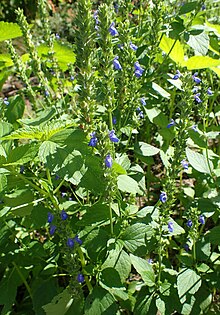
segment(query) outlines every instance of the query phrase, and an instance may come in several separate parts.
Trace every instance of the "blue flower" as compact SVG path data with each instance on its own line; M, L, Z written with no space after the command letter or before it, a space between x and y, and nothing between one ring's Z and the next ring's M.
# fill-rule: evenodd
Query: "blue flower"
M171 234L174 230L173 226L173 222L168 222L168 229Z
M118 58L120 57L116 56L113 61L113 65L116 70L122 70L122 68L118 60Z
M173 80L176 80L180 78L181 76L181 74L179 70L177 70L175 75L173 76Z
M55 176L55 180L59 180L60 178L60 176L56 174Z
M130 45L129 45L132 50L136 51L138 48L136 45L131 42L130 41Z
M112 122L114 126L117 122L117 118L114 116L113 115Z
M204 215L200 215L198 220L199 222L200 223L204 225L205 223L205 216Z
M198 74L196 71L195 75L194 73L192 77L193 79L196 84L199 84L203 81L197 76Z
M74 240L72 238L68 238L67 241L67 243L66 243L68 247L72 248L74 245Z
M79 283L83 283L84 281L84 276L82 274L78 274L77 276L77 280Z
M213 90L212 92L211 87L209 87L207 91L207 93L209 96L213 95Z
M140 100L141 104L145 106L146 104L145 98L144 97L140 98Z
M60 215L62 220L64 221L65 220L68 218L68 214L63 210L62 210Z
M198 132L197 127L197 125L193 125L191 128L193 131Z
M74 242L76 242L80 245L82 245L82 240L80 239L79 238L77 234L74 238Z
M166 192L163 191L162 190L159 198L162 203L165 203L167 200L167 196Z
M140 65L138 61L137 60L134 64L135 71L135 75L137 78L141 77L144 71L144 70Z
M188 170L189 164L185 159L181 161L182 167L186 170Z
M152 264L153 263L153 259L150 258L146 261L150 264Z
M200 98L200 93L198 93L194 95L194 98L197 103L202 103L202 100Z
M55 35L56 39L58 39L59 41L60 37L58 33L57 32Z
M23 174L25 169L24 165L21 165L20 168L20 174Z
M169 125L168 123L167 128L169 128L175 125L175 121L172 119L171 118Z
M98 15L98 10L96 10L93 15L93 17L95 20L96 25L99 24Z
M111 168L113 163L113 162L112 158L110 154L108 154L105 159L105 164L107 168Z
M88 146L95 147L97 144L98 140L96 136L96 132L93 132L90 134L91 138L88 144Z
M3 100L3 102L7 107L9 104L9 102L7 97L6 96Z
M190 249L188 244L184 244L183 246L186 252L188 252Z
M68 194L66 192L61 192L61 197L63 198Z
M118 13L119 9L119 5L116 3L114 3L115 14L116 13Z
M193 225L193 223L191 219L189 219L186 224L190 229Z
M115 143L119 142L119 140L115 134L115 132L116 131L112 130L110 131L109 132L109 137L110 141L114 142Z
M45 90L44 95L45 93L46 98L47 97L50 95L49 91Z
M69 80L72 81L74 81L75 77L72 75L71 75Z
M199 87L198 86L194 86L192 90L192 91L195 95L199 90Z
M48 212L48 214L47 219L48 217L47 222L50 223L53 221L54 218L54 215L50 212Z
M56 227L57 226L53 225L51 226L49 231L50 235L54 235L54 234L56 230Z
M115 27L115 23L113 22L112 22L109 28L109 31L112 36L114 36L118 35L118 32Z

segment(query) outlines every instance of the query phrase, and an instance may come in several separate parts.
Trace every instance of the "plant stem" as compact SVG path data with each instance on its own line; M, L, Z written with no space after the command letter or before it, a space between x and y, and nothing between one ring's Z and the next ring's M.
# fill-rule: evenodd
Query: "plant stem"
M111 236L115 235L114 234L113 225L113 218L112 213L111 200L109 202L109 214L110 222Z
M86 264L84 256L81 248L78 245L77 249L80 259L82 267L83 269L86 265ZM85 281L90 293L92 292L93 288L90 281L89 280L88 276L86 275L84 276L85 280Z
M31 299L33 299L33 298L32 294L31 289L22 273L18 267L15 262L12 262L12 263L14 266L19 275L23 282L29 294Z

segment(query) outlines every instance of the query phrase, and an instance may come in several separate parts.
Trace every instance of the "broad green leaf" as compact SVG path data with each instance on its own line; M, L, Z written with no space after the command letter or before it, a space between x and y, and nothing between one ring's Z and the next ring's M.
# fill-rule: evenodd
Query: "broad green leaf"
M155 304L155 302L154 295L149 293L149 291L145 288L147 287L142 287L142 289L138 292L137 301L135 305L134 311L134 315L144 315L157 314L157 308Z
M129 275L131 271L131 264L129 255L123 250L112 249L108 254L108 256L107 258L102 266L102 269L109 268L115 268L115 269L118 273L121 280L121 283L125 283L125 282Z
M33 208L33 204L34 196L31 190L27 189L18 189L13 192L13 193L5 195L3 199L5 206L11 207L10 211L13 215L14 216L22 217L28 215L30 215Z
M192 11L196 8L198 4L197 1L193 1L195 2L185 3L184 2L180 9L179 14L182 15L188 13Z
M153 234L153 229L145 224L141 223L136 223L131 226L130 226L123 232L121 236L121 240L123 240L125 248L132 253L134 253L139 247L143 246L146 246L145 239L146 238L151 237Z
M17 165L24 164L28 162L33 160L37 154L39 146L38 144L31 143L29 144L21 145L12 150L9 154L6 165Z
M138 193L140 190L137 182L132 178L127 175L119 175L117 179L117 181L118 189L124 192L126 192L134 194Z
M22 36L22 33L20 28L17 23L10 23L2 21L0 21L0 41L2 41L18 37Z
M0 64L3 63L2 67L4 68L5 67L9 67L13 66L13 62L9 54L0 54Z
M60 147L55 143L54 142L47 140L49 141L45 141L40 145L38 155L39 159L42 163L46 163L47 161L47 157L51 155L52 156L56 152L58 147Z
M42 309L42 305L43 306L51 302L51 301L59 292L58 293L57 283L56 279L52 278L49 278L49 279L45 281L41 280L38 285L35 289L33 293L33 309L35 313L36 314L41 315L45 315L45 311Z
M112 167L114 171L118 174L121 174L126 175L127 173L125 169L119 164L115 162L113 162L113 166Z
M151 123L153 123L154 118L156 118L161 112L158 108L154 107L155 108L148 109L145 107L144 106L144 111L145 111Z
M101 203L97 203L97 204L90 206L85 206L81 209L87 212L83 215L82 219L77 222L77 225L81 226L85 226L95 224L97 225L98 223L100 226L100 222L105 222L109 220L109 206L106 204Z
M171 218L169 218L169 222L172 222L173 224L173 232L169 232L170 235L179 235L185 233L185 231L181 226L176 223L176 221ZM168 231L168 227L166 226L165 225L165 230Z
M103 269L102 270L99 277L99 282L104 288L108 290L108 288L118 288L126 290L122 283L118 272L115 268L111 267L108 267Z
M190 57L186 62L185 60L184 65L189 69L187 70L202 69L216 67L220 66L220 60L218 59L214 59L208 56L192 56L194 57Z
M209 45L209 37L207 33L205 32L203 32L197 35L191 35L190 34L189 39L187 42L188 45L194 49L196 55L199 55L197 54L204 56L207 54Z
M130 256L131 262L134 267L136 270L141 276L146 285L150 286L154 286L155 284L155 277L153 269L151 265L144 259L130 254Z
M17 119L22 118L24 111L25 107L25 103L23 99L20 95L18 95L13 98L10 98L9 103L8 107L7 105L7 111L6 109L5 116L6 116L9 123L14 123Z
M84 235L84 240L83 244L85 244L89 257L94 261L92 262L96 262L96 260L100 260L106 256L108 237L108 233L103 228L99 227L92 230L90 229L89 228L88 233L84 227L84 232L88 234ZM95 211L95 209L94 209L90 211ZM97 223L99 220L98 218Z
M53 49L54 49L55 54L54 55L57 60L60 67L63 71L67 70L68 68L68 64L73 63L75 63L76 57L75 59L75 54L71 48L66 45L56 42L55 41ZM44 45L40 45L37 49L39 54L42 56L43 55L47 55L50 49L48 46Z
M195 271L190 269L185 268L179 272L177 279L177 285L178 293L181 303L184 303L189 295L194 295L199 289L202 283L201 278L199 275L197 275Z
M137 142L136 144L135 142L134 152L139 155L144 156L152 156L157 154L158 152L159 154L160 149L157 148L153 146L143 142Z
M11 268L7 268L7 270L4 275L0 283L0 293L1 291L0 298L0 305L3 305L3 309L1 311L1 315L7 315L11 314L11 309L16 299L17 291L17 287L23 283L23 281L15 267ZM28 273L24 268L23 268L19 266L18 267L19 271L26 280Z
M116 315L118 308L118 306L113 296L107 291L100 287L95 286L97 287L94 287L92 292L87 298L85 304L85 311L84 315L104 315L102 314L109 315Z
M212 244L219 245L220 245L220 226L216 226L213 228L206 234Z
M65 290L53 298L51 302L43 306L42 307L46 313L48 315L65 315L68 310L73 302L73 299L68 289L65 289Z
M184 51L183 47L179 41L179 40L174 41L176 40L167 37L164 35L163 34L159 47L167 54L169 54L169 57L175 62L181 65L184 60Z
M186 155L189 162L191 166L197 170L198 171L202 173L212 174L210 172L214 171L213 170L213 164L209 159L209 163L208 165L207 159L203 155L188 148L186 148Z
M28 119L27 118L23 119L19 119L19 123L26 125L35 126L37 126L43 123L48 123L49 120L55 115L56 111L57 110L53 107L51 107L39 112L36 118Z

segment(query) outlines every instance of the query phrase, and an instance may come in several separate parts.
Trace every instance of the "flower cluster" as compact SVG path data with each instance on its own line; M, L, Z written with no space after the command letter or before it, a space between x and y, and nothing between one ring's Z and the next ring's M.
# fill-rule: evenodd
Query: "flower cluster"
M93 132L90 134L91 138L88 145L92 147L95 147L97 144L98 140L96 136L96 132Z

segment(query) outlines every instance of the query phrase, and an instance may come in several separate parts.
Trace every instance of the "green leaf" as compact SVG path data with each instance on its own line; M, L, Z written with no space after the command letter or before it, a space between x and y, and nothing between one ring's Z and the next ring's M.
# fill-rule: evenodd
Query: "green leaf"
M143 246L146 246L145 239L145 238L150 237L153 235L153 229L145 224L141 223L136 223L131 226L130 226L123 232L121 236L121 240L123 240L125 248L132 253L134 253L139 247Z
M51 302L43 306L42 307L46 313L48 315L62 315L66 314L66 313L72 304L73 303L73 299L68 289L65 289L64 291L54 297Z
M3 305L3 309L1 311L1 315L7 315L12 313L10 311L15 301L17 292L17 287L23 283L23 281L15 267L11 268L6 271L5 274L0 283L0 293L1 291L0 298L0 305ZM19 271L23 276L26 280L28 273L24 268L18 266Z
M197 8L198 3L197 1L193 1L195 2L186 3L181 6L179 13L181 15L188 13L194 10L195 10L196 6Z
M9 100L9 104L7 107L7 111L6 109L5 115L9 123L13 123L16 122L17 119L22 118L24 111L25 107L25 103L22 97L18 95L13 98L10 98Z
M151 265L144 259L130 254L131 263L139 274L140 274L143 280L147 286L154 286L155 284L155 276L154 271Z
M215 245L220 245L220 226L217 226L213 228L206 234L209 239L210 242Z
M10 23L2 21L0 21L0 41L2 41L18 37L22 36L22 33L20 27L15 23Z
M183 63L184 59L184 51L183 47L179 41L180 40L176 40L169 38L164 35L163 36L159 46L167 55L169 52L169 57L175 62L181 65Z
M35 126L37 126L43 123L48 123L49 120L55 115L56 111L57 110L53 107L51 107L37 113L37 117L36 118L28 119L27 118L23 119L19 119L19 123L26 125Z
M30 161L32 161L37 154L39 146L40 145L36 144L32 143L33 144L27 144L17 147L10 152L8 158L7 163L4 165L17 165L24 164Z
M5 67L9 67L13 66L13 62L9 54L0 54L0 64L3 63L3 67L2 65L3 69Z
M190 33L189 39L187 42L188 45L194 49L196 55L200 54L201 55L205 56L207 54L209 45L209 37L207 33L205 32L203 32L197 35L191 35Z
M187 70L202 69L216 67L220 66L220 60L218 59L214 59L208 56L192 56L194 57L190 57L186 62L185 60L184 65L189 69Z
M208 164L207 160L203 155L188 148L186 148L186 155L189 162L192 166L194 168L198 171L202 173L212 174L210 172L209 166L210 165L211 171L213 170L213 164L209 159L209 165Z
M154 295L152 293L151 296L145 287L142 287L142 288L138 294L137 299L134 310L134 315L144 315L157 314L157 309L155 303Z
M13 215L14 216L22 217L28 215L30 215L33 208L33 204L34 196L31 190L25 189L16 189L13 193L5 195L3 199L5 206L11 207L10 211Z
M201 278L199 275L197 275L195 271L190 269L185 268L179 272L177 279L177 285L178 293L181 303L184 303L189 295L194 295L199 289L202 283Z
M216 36L220 37L220 25L216 24L212 24L207 21L206 20L206 24L210 30L211 29L216 35Z
M109 220L109 207L107 204L99 203L94 204L96 205L89 206L85 206L81 209L85 211L86 209L86 213L83 215L82 219L77 222L77 225L82 226L86 226L94 224L99 224L100 226L100 222L105 222Z
M40 145L38 155L39 159L42 163L46 163L47 162L47 158L51 155L51 156L56 153L57 149L59 146L55 143L51 141L47 140L49 141L45 141Z
M107 291L100 287L94 287L92 293L87 297L85 305L85 311L84 315L116 315L118 308L118 306L113 296Z
M164 89L156 83L154 82L152 82L152 89L158 93L160 95L165 98L169 99L170 97L170 93L169 93Z
M112 267L108 267L104 269L102 269L102 270L99 277L99 281L100 285L104 286L104 288L108 290L108 288L114 288L121 289L125 290L125 288L122 284L118 271L114 268Z
M53 49L55 53L54 56L56 58L61 69L62 70L64 71L68 69L68 64L73 63L75 63L76 57L75 59L75 54L71 48L64 44L63 44L56 42L55 41ZM47 55L50 49L48 46L44 45L40 45L37 49L40 56L45 55Z
M135 153L142 156L152 156L157 154L158 152L159 154L160 149L157 148L153 146L143 142L137 142L136 144L135 142L134 151Z
M89 229L88 233L85 237L83 244L85 244L86 248L90 258L94 261L92 262L96 262L96 260L100 260L106 256L108 237L108 236L107 232L103 229L99 227L94 229L93 230ZM85 232L86 232L85 228L84 231Z
M118 189L124 192L126 192L134 194L139 193L140 191L138 184L135 180L127 175L119 175L117 179L117 181Z
M108 254L108 256L102 266L102 269L109 268L115 268L116 272L117 271L121 281L121 283L125 283L125 282L129 275L131 271L131 264L129 255L123 250L113 249Z
M0 194L6 190L7 186L7 176L4 174L0 174Z
M54 296L56 296L58 293L58 289L56 279L52 278L47 279L49 280L44 281L39 279L40 281L35 289L33 293L33 309L35 312L35 314L41 315L45 315L45 311L42 308L42 306L47 305L45 304L50 303Z

